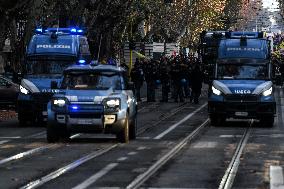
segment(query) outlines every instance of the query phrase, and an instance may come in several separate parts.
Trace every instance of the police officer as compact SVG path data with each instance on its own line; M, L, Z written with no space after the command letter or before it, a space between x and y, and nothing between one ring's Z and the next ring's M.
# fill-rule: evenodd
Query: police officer
M203 80L203 74L201 70L199 65L196 62L193 66L193 67L192 71L190 75L191 87L191 95L190 99L191 103L193 100L195 104L198 104L199 102L199 97L201 93L202 84Z
M156 86L157 72L156 65L154 60L147 60L144 67L144 72L145 78L147 85L147 102L155 102L155 90Z
M182 88L183 82L182 84L183 75L181 75L181 68L178 57L173 62L171 68L170 74L172 79L173 87L173 97L176 103L177 101L178 103L178 97L180 100L180 102L184 102L184 96Z
M161 98L160 102L168 102L168 96L170 85L170 77L169 72L168 59L164 56L163 56L160 61L159 70L158 74L161 81L162 87L162 100Z
M137 101L141 101L141 99L140 90L143 84L144 78L144 74L142 65L140 61L138 60L136 60L136 61L133 68L132 69L130 74L131 78L131 80L134 84L134 90L135 90L134 92L137 99Z

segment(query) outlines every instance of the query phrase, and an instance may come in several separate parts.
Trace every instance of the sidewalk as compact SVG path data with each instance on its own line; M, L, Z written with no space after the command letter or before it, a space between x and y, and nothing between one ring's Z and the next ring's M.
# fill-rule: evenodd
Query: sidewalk
M15 111L9 110L0 110L0 122L2 122L16 117L17 115Z

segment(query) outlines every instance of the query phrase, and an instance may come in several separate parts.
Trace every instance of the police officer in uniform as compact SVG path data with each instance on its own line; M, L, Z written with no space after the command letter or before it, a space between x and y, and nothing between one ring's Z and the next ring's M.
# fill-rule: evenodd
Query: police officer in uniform
M161 98L160 102L168 102L168 95L170 87L170 79L169 70L168 61L166 57L162 57L160 62L159 69L159 74L158 74L161 81L162 87L162 100Z
M148 60L145 65L144 70L145 79L147 84L147 102L155 102L155 90L156 86L157 72L156 66L154 60Z
M191 91L192 89L190 100L192 103L192 99L196 105L197 104L199 103L199 96L201 95L201 91L203 79L203 74L200 67L196 62L193 66L193 68L190 76L191 86Z
M140 90L143 84L144 78L143 68L141 62L138 60L137 59L134 65L133 69L132 69L130 74L132 82L134 83L134 91L135 89L134 93L137 99L137 101L141 101L141 99Z

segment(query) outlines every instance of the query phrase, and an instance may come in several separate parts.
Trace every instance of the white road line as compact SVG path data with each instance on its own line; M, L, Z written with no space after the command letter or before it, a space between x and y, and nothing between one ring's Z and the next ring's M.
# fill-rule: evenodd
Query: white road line
M0 160L0 165L1 165L14 160L20 159L22 158L33 154L44 150L53 146L55 145L46 145L48 146L44 146L29 150L25 152L20 153L16 155L12 156L11 157Z
M173 125L165 131L158 135L159 136L157 136L153 138L157 140L160 139L166 135L178 126L183 123L189 119L199 111L207 105L207 103L204 104L196 110L188 115L178 122Z
M129 152L128 155L136 155L138 153L136 152L132 151L134 152Z
M36 153L43 151L54 146L56 146L56 144L49 144L51 145L47 145L36 148L23 152L20 153L10 157L0 160L0 165L7 163L11 161L20 159L33 154ZM81 135L78 134L76 135L74 135L69 138L75 138ZM7 142L9 142L8 140Z
M128 157L121 157L116 160L118 161L124 161L128 159Z
M144 150L148 147L142 146L138 147L137 150L141 151L139 150Z
M77 160L72 163L65 166L43 177L37 180L33 181L22 187L19 189L29 189L36 188L44 184L49 181L54 179L74 169L84 163L107 152L116 147L118 145L116 144L104 149L102 149L91 153Z
M4 144L10 141L8 140L2 140L4 141L0 141L0 145Z
M23 137L18 136L12 136L10 137L0 137L0 139L19 139Z
M243 136L241 135L221 135L218 137L223 138L239 138Z
M89 178L80 184L75 187L71 188L74 189L84 189L96 182L96 181L106 174L118 165L120 164L117 163L112 163L108 165L104 168Z
M283 170L281 166L270 166L270 189L284 189Z

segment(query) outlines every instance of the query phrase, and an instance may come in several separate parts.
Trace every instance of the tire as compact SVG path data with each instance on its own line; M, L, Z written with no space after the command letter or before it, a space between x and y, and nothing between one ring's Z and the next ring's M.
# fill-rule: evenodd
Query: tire
M119 142L124 143L128 143L129 141L129 120L128 116L126 116L124 125L122 130L117 134L117 138Z
M132 140L136 139L137 127L137 117L135 116L131 122L130 126L129 127L129 139Z
M269 128L273 127L274 123L274 116L267 116L261 119L260 120L260 125L265 127L269 127Z
M210 122L212 126L222 126L225 122L225 118L217 115L210 115Z
M60 138L59 128L54 124L52 124L48 123L47 126L47 142L52 143L58 142Z

